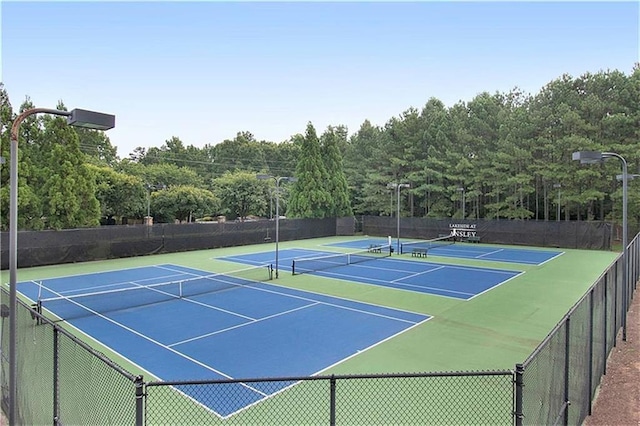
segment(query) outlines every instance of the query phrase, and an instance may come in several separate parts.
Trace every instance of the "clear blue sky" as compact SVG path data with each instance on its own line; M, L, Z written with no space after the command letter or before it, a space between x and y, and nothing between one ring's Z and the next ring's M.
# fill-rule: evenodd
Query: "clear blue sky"
M639 2L471 2L355 3L141 2L3 2L2 7L2 79L15 111L28 95L38 107L54 107L60 99L69 108L87 108L116 114L116 128L107 133L123 158L138 146L159 146L175 135L187 145L203 146L234 138L238 131L251 131L258 140L281 141L303 131L310 120L320 134L329 125L346 125L352 135L366 118L379 126L411 107L421 108L432 96L451 106L460 100L469 101L480 92L506 92L516 86L529 93L537 93L544 85L566 73L576 77L586 72L617 69L629 75L639 55Z

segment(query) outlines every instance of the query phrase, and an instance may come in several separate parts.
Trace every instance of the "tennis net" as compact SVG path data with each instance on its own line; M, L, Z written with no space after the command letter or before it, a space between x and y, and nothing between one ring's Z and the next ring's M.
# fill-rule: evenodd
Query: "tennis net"
M350 253L343 253L327 255L309 258L293 259L292 272L294 275L323 270L331 268L364 262L391 256L391 246L373 246L368 249Z
M42 313L43 307L61 320L67 320L129 309L202 294L213 293L240 287L245 287L272 279L272 265L267 265L228 272L145 285L131 282L129 287L91 292L62 295L38 300L37 305L38 312Z
M400 254L409 253L415 249L424 250L426 251L435 248L451 245L455 243L455 238L450 235L446 236L433 239L403 243L401 243L400 248Z

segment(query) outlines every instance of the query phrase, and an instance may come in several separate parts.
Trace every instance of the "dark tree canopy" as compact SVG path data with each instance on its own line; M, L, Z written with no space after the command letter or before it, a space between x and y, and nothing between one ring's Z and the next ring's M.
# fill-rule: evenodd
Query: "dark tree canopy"
M147 197L146 185L192 188L217 194L216 202L206 202L207 209L194 208L194 198L208 198L192 189L185 190L191 197L171 199L186 206L161 206L167 220L202 214L224 213L233 216L265 215L274 195L265 182L256 183L254 175L295 176L298 182L281 186L280 200L289 217L322 217L395 213L393 194L386 187L391 182L407 182L412 188L402 191L400 215L422 217L479 218L521 220L621 220L621 187L615 176L622 172L618 161L606 161L600 167L584 166L570 159L573 150L595 150L616 152L626 158L630 173L640 173L640 68L637 64L629 75L616 70L583 73L579 78L564 74L530 95L517 88L505 93L482 92L473 98L447 107L438 99L428 98L422 108L411 107L378 126L367 120L350 136L345 126L329 126L319 139L310 121L304 135L298 134L283 142L258 141L250 131L240 131L234 138L197 148L173 136L156 147L138 147L127 159L118 159L106 133L70 128L62 120L44 115L30 117L21 124L19 151L19 229L60 228L95 225L104 214L143 218ZM9 159L9 128L16 115L4 88L0 83L0 104L2 156ZM640 178L629 181L629 223L640 231ZM8 227L8 166L0 170L0 197L4 228ZM27 97L18 111L35 107Z

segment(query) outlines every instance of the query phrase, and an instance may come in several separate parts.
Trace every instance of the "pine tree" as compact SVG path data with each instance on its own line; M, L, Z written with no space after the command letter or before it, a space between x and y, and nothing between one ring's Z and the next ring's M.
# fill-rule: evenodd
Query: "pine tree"
M42 171L47 178L41 189L41 193L44 204L44 214L48 219L49 226L55 229L95 226L99 225L100 213L100 206L96 196L96 188L95 177L91 171L84 162L85 156L80 152L78 136L74 129L67 125L64 119L58 118L49 118L45 122L44 142L50 149L45 155Z
M304 218L322 218L331 216L332 205L331 194L327 191L326 186L329 179L321 154L320 143L313 125L308 123L296 170L297 181L292 188L288 204L288 216Z
M353 215L349 197L349 191L343 168L342 156L340 152L339 145L341 139L346 146L346 133L343 128L334 128L330 126L321 137L323 158L328 177L326 188L330 194L332 203L331 210L329 216L336 217L343 217Z

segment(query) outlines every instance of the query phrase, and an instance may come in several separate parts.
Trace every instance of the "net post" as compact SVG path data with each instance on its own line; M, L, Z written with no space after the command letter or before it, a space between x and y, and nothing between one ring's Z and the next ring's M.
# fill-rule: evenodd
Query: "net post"
M179 291L179 297L182 298L184 297L183 288L183 282L181 279L178 283Z
M292 262L292 275L295 275L295 262L296 264L295 258Z

